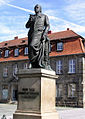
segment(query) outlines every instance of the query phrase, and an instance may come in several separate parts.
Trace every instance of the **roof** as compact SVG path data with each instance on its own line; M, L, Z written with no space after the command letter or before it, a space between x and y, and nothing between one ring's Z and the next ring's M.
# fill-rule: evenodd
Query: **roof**
M80 37L81 36L77 34L73 31L71 30L67 30L65 31L57 32L49 34L48 33L48 38L49 36L50 40L54 40L63 39L76 37ZM14 40L10 40L6 41L0 43L0 48L6 48L16 46L24 45L28 44L28 40L27 37L23 38L19 38L18 40L18 36L17 38L16 36Z
M85 49L82 41L83 40L81 36L75 33L74 31L70 30L65 30L67 31L63 31L54 33L48 34L48 38L49 37L51 41L56 40L63 39L64 42L62 43L64 43L63 48L63 50L59 52L56 51L56 42L53 46L52 49L55 49L51 51L50 56L60 56L67 55L78 54L85 53ZM11 49L10 54L11 55L7 58L4 58L4 52L2 53L3 55L0 59L0 62L8 61L12 61L23 60L28 59L28 56L24 56L22 52L23 52L23 47L19 49L20 55L18 57L14 57L13 54L13 49L10 48L14 47L18 47L23 45L27 45L28 43L28 39L27 37L23 38L19 38L18 40L18 36L17 38L16 36L14 40L5 41L0 43L0 47L1 49L5 48L9 48Z
M72 41L72 39L67 41L67 40L64 41L63 50L59 52L55 51L57 50L51 52L50 55L51 56L57 56L70 55L77 54L81 54L85 53L85 49L83 43L82 44L82 39L80 38L76 39L73 39Z
M57 32L50 34L48 34L48 37L52 40L64 39L69 38L78 37L82 37L73 31L71 30L67 30L65 31Z
M15 46L16 47L17 46L24 45L28 44L28 40L26 36L25 38L19 38L21 39L16 38L13 40L4 41L0 43L0 48L6 48Z
M0 62L11 61L19 61L17 60L21 61L19 60L24 60L28 59L28 56L24 56L23 54L23 56L19 55L18 57L13 57L13 56L6 58L2 57L1 59L0 57Z

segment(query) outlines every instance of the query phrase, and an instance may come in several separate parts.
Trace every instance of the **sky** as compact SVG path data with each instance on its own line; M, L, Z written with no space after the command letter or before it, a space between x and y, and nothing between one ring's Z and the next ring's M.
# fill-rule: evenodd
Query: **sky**
M34 14L34 7L37 3L38 4L42 6L42 12L47 15L48 15L50 23L50 30L53 32L57 32L66 30L68 27L71 31L72 30L77 33L83 37L85 37L85 0L0 0L0 35L0 42L14 39L14 37L19 36L17 37L22 38L27 37L28 29L25 28L25 25L29 18L30 13L31 14Z

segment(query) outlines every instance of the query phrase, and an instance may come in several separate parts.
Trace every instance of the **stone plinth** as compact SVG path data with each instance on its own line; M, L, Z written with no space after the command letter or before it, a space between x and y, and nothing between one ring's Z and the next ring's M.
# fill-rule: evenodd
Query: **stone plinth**
M56 111L55 106L55 96L56 84L55 82L58 77L56 76L54 71L51 71L43 69L28 69L26 70L19 70L18 75L19 79L18 86L18 102L17 109L13 116L13 119L59 119L58 114Z

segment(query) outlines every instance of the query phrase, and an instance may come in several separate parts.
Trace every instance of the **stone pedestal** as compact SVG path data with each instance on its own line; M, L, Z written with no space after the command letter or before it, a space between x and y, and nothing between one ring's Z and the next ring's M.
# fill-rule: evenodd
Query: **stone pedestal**
M58 77L56 76L54 71L51 71L43 69L28 69L26 70L19 70L18 75L19 79L18 86L18 103L16 112L13 115L13 119L59 119L58 113L56 112L55 105L55 95L56 85L55 81Z

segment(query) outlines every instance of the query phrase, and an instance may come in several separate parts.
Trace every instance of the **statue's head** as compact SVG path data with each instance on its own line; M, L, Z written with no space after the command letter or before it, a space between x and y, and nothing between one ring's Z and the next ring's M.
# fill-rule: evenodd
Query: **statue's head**
M41 6L37 4L34 8L35 13L43 12L42 11L42 10Z

